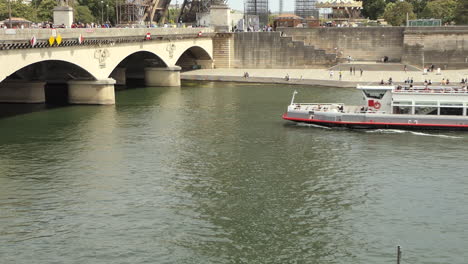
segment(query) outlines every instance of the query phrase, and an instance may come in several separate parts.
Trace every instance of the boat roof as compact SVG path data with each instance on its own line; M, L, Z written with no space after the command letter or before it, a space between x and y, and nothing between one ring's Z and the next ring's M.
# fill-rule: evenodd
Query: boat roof
M393 85L384 85L386 86L380 85L360 85L358 84L356 88L360 90L391 90L395 89L395 86Z

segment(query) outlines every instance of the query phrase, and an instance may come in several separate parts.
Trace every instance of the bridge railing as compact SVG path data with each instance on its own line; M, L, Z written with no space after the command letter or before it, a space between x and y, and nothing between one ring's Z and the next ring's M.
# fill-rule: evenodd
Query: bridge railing
M215 34L213 28L84 28L66 29L59 28L55 29L0 29L0 50L34 48L30 41L34 36L36 40L35 48L58 47L57 43L51 46L48 41L51 36L57 37L59 34L62 39L60 46L88 45L103 44L110 44L147 41L146 37L149 32L151 37L150 41L169 39L175 39L201 37L210 37ZM81 41L78 40L81 35Z
M205 33L210 33L214 32L214 28L201 27L199 28L58 28L54 29L46 28L32 29L34 28L20 29L0 29L0 41L11 40L29 40L34 36L38 39L47 39L54 34L61 35L62 38L76 38L81 35L85 38L100 38L131 37L139 36L144 37L148 32L153 36L190 34L196 34L200 32Z

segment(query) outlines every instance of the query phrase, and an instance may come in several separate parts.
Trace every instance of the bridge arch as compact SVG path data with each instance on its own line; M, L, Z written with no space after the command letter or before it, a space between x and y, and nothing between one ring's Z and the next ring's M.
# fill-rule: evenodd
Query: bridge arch
M144 69L150 67L157 67L155 68L164 67L168 67L168 66L161 57L152 52L144 50L140 50L129 54L120 61L112 70L109 76L117 80L117 84L125 84L127 79L144 79Z
M175 64L181 67L183 71L191 70L198 68L211 68L211 63L212 65L213 60L211 56L203 47L197 46L192 46L183 51L179 56Z
M145 67L166 67L170 64L161 56L157 53L149 49L137 48L138 49L124 50L117 52L110 50L111 53L109 57L106 62L106 66L104 72L105 77L111 76L115 69L127 66L131 67L129 73L135 72L137 68L141 70Z
M46 59L47 60L38 61L18 69L7 76L0 83L0 102L27 103L37 103L66 104L68 101L68 82L73 80L90 81L95 81L96 77L84 68L72 62L62 60Z
M39 59L41 60L28 61L28 63L20 62L16 61L10 64L6 64L4 70L5 76L0 82L13 79L30 80L39 80L44 81L51 80L55 81L62 80L67 81L67 80L79 78L91 80L95 80L96 76L87 70L85 66L73 61L58 59Z

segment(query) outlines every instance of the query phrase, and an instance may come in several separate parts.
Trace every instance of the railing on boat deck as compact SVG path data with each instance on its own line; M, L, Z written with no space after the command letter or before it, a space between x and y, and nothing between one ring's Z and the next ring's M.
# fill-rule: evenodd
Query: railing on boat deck
M340 106L342 109L344 106L344 104L342 103L296 103L292 104L294 106L294 110L308 110L321 111L325 111L334 109L339 110Z
M382 114L386 114L386 111L375 110L371 110L368 108L364 106L358 106L354 105L346 106L342 103L327 103L323 104L317 103L295 103L291 106L294 106L294 110L312 111L323 112L327 112L332 110L336 110L337 112L346 113L363 113ZM338 107L342 107L341 109Z
M458 87L407 87L403 87L399 88L397 87L391 92L396 93L428 93L449 94L468 94L468 90L467 87L460 88Z

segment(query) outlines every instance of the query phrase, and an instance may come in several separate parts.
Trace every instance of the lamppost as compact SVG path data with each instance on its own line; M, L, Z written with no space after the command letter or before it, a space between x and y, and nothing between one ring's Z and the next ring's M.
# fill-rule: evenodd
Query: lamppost
M106 4L106 23L110 22L109 21L109 9L108 11L109 6L110 5Z
M119 23L119 7L118 0L115 0L116 16L115 24L118 25Z
M12 28L11 13L11 0L8 1L9 9L9 27Z
M103 24L103 1L99 2L101 3L101 27Z

